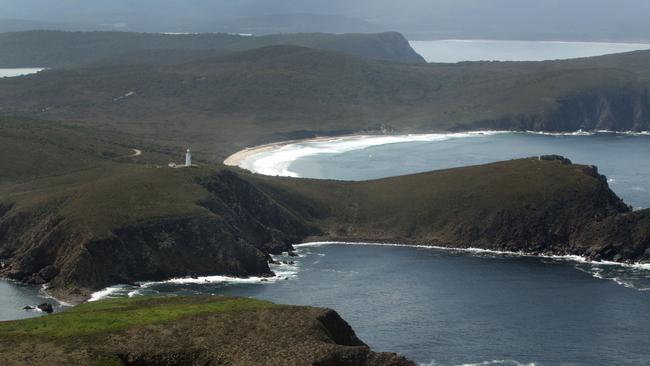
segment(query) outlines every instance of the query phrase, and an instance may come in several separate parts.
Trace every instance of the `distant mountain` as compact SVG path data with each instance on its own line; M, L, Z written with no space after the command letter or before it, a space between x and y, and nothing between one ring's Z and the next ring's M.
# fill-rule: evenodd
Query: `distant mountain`
M373 33L386 31L387 28L361 19L343 16L319 14L302 14L276 14L260 16L242 17L215 20L205 27L205 31L217 31L237 33L245 33L257 35L265 34L288 33L305 33L314 32L337 33Z
M272 45L297 45L347 53L368 58L408 62L424 62L424 59L413 50L406 39L398 33L364 34L342 34L338 35L321 33L285 34L251 37L221 33L217 34L162 34L115 32L72 32L50 31L31 31L0 34L0 67L54 67L79 65L98 61L102 59L121 55L132 52L167 50L202 52L216 52L220 53L238 51Z
M86 18L72 19L68 22L63 22L42 20L4 19L0 18L0 32L13 32L35 30L94 31L118 31L160 33L170 32L183 33L191 32L214 33L218 32L231 33L242 33L254 35L264 35L282 33L312 33L316 32L331 33L373 33L386 32L388 28L362 19L338 15L299 13L290 13L286 14L273 14L258 16L242 16L224 17L221 13L210 17L202 16L190 18L158 17L154 15L145 18L132 14L108 15L104 18Z
M2 17L57 23L88 24L92 27L79 30L116 30L146 32L241 32L259 34L282 32L374 32L394 30L405 34L409 39L468 38L493 39L650 41L650 29L647 25L647 16L650 12L650 3L646 0L450 0L300 0L193 0L189 1L167 0L2 0Z

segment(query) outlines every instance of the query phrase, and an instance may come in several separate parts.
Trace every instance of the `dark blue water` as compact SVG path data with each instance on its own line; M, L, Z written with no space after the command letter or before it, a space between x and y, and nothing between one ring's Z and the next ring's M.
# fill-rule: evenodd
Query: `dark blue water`
M607 175L612 189L628 203L636 207L650 208L650 136L638 136L607 134L587 136L555 136L515 133L456 138L443 141L398 143L376 146L335 154L323 154L303 157L289 165L289 170L303 177L354 180L370 179L485 163L544 154L559 154L568 157L575 163L597 165L601 173Z
M597 266L570 261L498 255L489 253L471 253L419 248L349 245L325 245L299 248L300 258L283 258L298 261L293 268L280 268L286 278L272 283L236 284L148 284L142 289L124 289L114 295L163 294L208 294L250 296L282 303L330 307L336 309L353 327L361 338L377 350L399 352L423 364L446 365L480 364L487 361L501 361L493 364L578 365L650 365L650 295L649 271L608 265ZM622 280L629 280L624 287Z

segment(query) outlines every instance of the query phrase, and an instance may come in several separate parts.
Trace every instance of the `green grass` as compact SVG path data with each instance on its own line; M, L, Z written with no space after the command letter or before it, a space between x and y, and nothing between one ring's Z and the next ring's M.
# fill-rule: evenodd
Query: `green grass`
M47 337L51 338L88 336L96 334L114 332L133 327L162 323L179 319L186 317L217 313L258 310L271 308L277 306L269 302L243 298L223 298L219 297L203 298L193 298L175 297L157 298L144 297L134 298L112 299L83 304L66 311L53 315L18 321L0 322L0 338L15 337Z

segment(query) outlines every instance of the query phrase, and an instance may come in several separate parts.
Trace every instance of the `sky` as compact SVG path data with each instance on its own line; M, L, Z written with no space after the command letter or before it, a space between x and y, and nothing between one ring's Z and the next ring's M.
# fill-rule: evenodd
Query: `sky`
M495 36L517 38L544 37L623 38L630 40L650 39L650 29L646 17L650 12L650 0L150 0L149 0L0 0L0 18L26 19L62 23L122 23L151 29L169 24L174 26L190 28L234 18L283 14L309 13L343 16L373 23L386 30L395 30L413 34L456 35Z

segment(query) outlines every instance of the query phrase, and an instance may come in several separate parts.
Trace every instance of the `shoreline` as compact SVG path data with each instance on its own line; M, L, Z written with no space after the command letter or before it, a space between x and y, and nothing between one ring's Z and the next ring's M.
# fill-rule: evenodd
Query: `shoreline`
M302 144L324 142L361 140L365 138L397 138L435 136L450 136L464 134L480 136L482 135L501 134L524 134L548 136L592 136L600 134L609 134L629 136L650 136L650 131L615 131L605 130L561 132L527 131L505 130L474 130L470 131L433 131L405 134L383 134L379 133L375 134L370 133L333 136L325 136L310 138L289 140L281 141L249 147L238 151L228 156L222 163L227 166L250 170L242 166L243 162L252 157L259 154L273 152L294 144ZM373 145L370 146L377 146L386 145L394 142L387 141L386 143ZM257 174L265 174L252 171Z
M243 161L250 157L261 153L268 152L290 145L294 144L314 142L325 142L329 141L369 137L386 136L397 136L399 135L376 134L350 134L352 135L329 136L324 136L311 138L287 140L249 147L234 153L227 157L222 163L227 166L239 167Z
M650 262L637 262L631 263L608 261L594 261L579 255L539 254L523 251L516 252L512 251L486 249L471 247L467 248L457 247L450 247L435 245L364 241L312 241L293 245L295 249L335 245L340 246L364 246L387 247L400 247L418 249L440 250L447 252L460 252L472 255L483 254L492 254L502 256L507 256L533 258L572 262L597 266L614 266L633 269L650 271ZM189 283L202 284L229 283L269 284L295 276L299 271L299 265L279 265L281 267L272 272L276 275L270 278L266 278L254 276L248 277L235 277L219 275L203 276L195 279L191 278L172 278L161 281L147 281L137 282L140 286L132 289L126 284L115 284L91 293L86 300L76 303L67 302L53 296L44 285L40 287L39 292L45 299L52 299L64 308L69 308L83 303L101 300L108 298L114 293L126 288L131 290L144 289L157 284L185 284ZM137 296L137 294L130 295L135 291L129 291L128 297ZM8 282L16 282L9 279L1 279Z
M463 248L461 247L450 247L435 245L382 242L346 241L315 241L299 244L295 244L294 247L299 248L304 247L304 248L330 245L351 246L375 246L400 247L439 250L451 252L455 251L458 252L479 254L480 253L486 253L506 256L510 256L559 260L571 261L581 263L597 265L620 266L620 267L641 269L650 271L650 262L636 262L630 263L610 261L590 260L585 256L566 254L562 255L558 254L539 254L523 251L512 251L487 249L472 247Z

